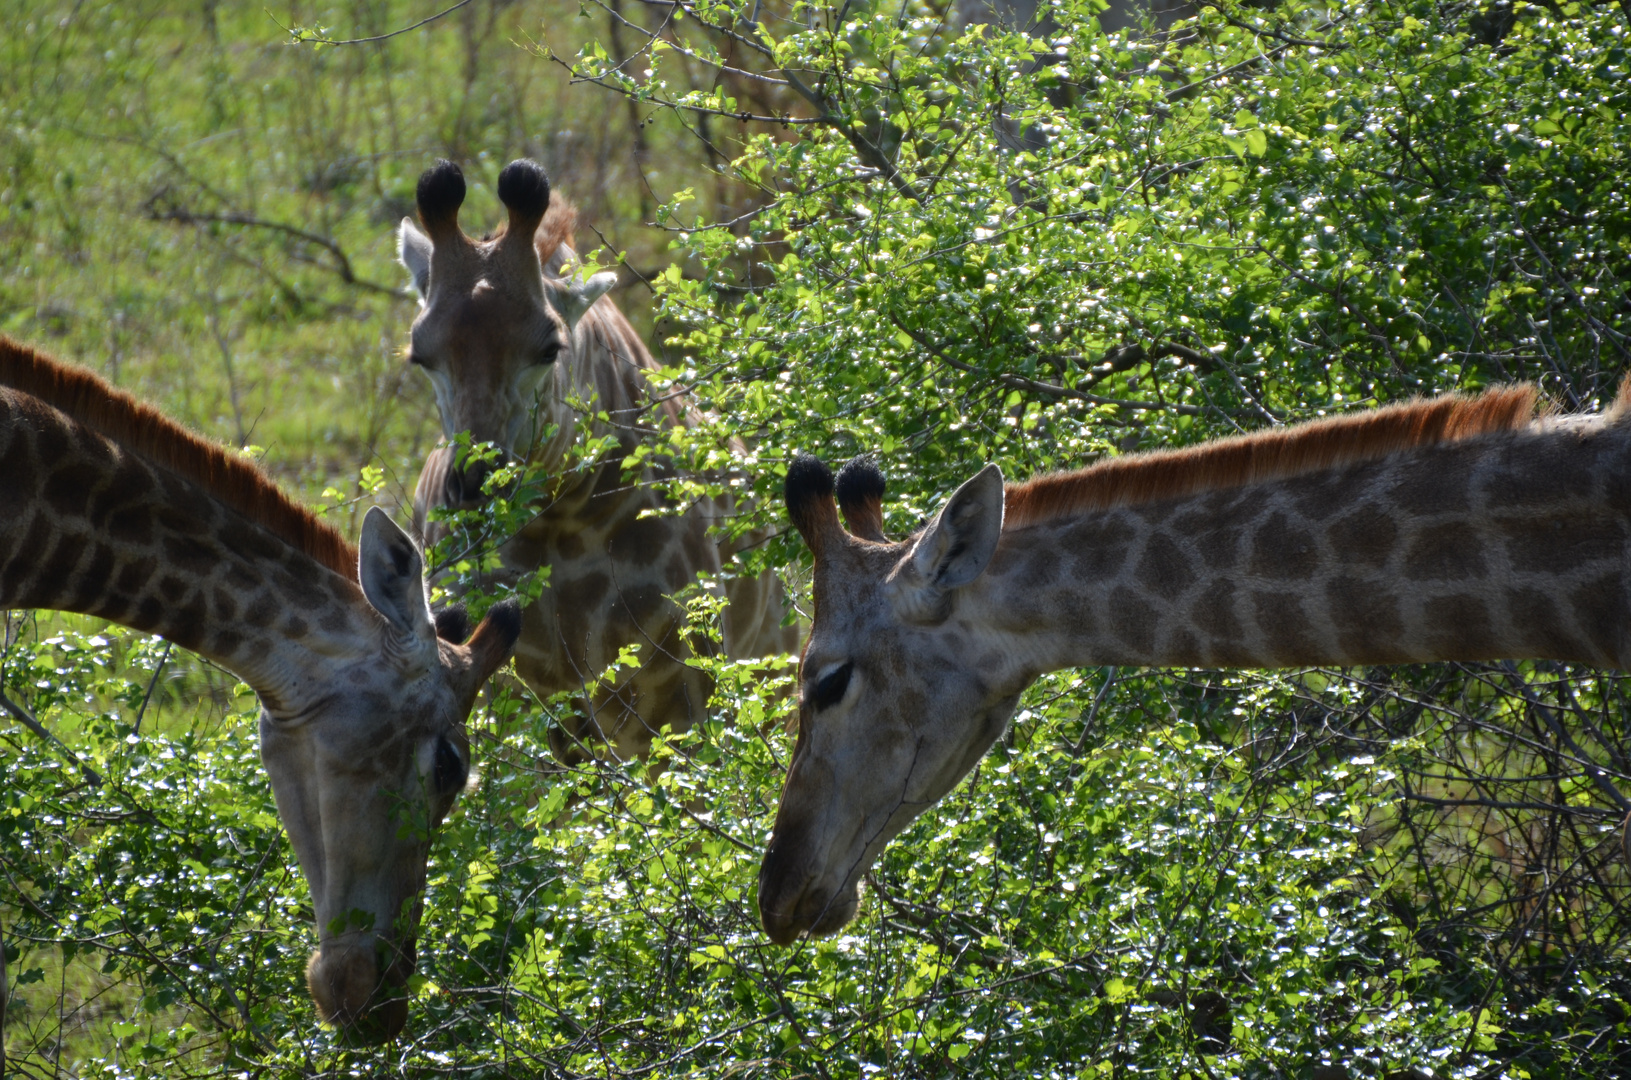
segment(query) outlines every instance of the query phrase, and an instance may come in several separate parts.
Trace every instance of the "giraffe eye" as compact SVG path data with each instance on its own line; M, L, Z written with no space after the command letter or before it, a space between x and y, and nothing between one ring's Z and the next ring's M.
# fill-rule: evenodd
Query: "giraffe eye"
M433 783L435 792L445 796L455 794L463 787L468 777L468 770L457 750L447 738L438 739L435 755Z
M847 662L819 679L809 697L809 706L816 711L822 711L838 704L843 698L847 690L853 670L853 662Z

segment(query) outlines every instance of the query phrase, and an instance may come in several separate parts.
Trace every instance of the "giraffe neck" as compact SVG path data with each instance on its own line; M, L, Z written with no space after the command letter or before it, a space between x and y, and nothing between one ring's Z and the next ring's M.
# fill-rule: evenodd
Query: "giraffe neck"
M369 629L360 588L222 504L199 485L155 465L27 395L0 386L0 608L43 608L87 614L165 637L223 666L253 686L273 716L294 716L309 706L322 668L333 658L351 654Z
M641 338L614 303L606 301L590 306L571 331L571 347L558 359L553 381L544 403L547 422L555 428L552 436L537 447L530 460L552 471L573 463L574 453L580 453L585 440L597 444L609 436L617 441L621 452L603 454L615 474L621 458L662 425L682 422L682 404L649 383L651 374L660 369Z
M958 613L978 635L989 635L1018 678L1079 665L1266 667L1542 658L1624 667L1631 663L1626 558L1631 549L1631 423L1597 424L1551 424L1276 481L1048 521L1006 532L989 569Z

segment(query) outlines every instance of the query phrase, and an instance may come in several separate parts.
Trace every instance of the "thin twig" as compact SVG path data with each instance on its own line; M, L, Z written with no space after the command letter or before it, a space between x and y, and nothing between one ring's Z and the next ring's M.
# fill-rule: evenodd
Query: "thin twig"
M357 276L345 251L334 240L285 223L263 219L249 213L233 211L221 213L199 212L176 206L160 209L158 203L168 193L162 191L143 206L149 220L193 225L215 223L273 230L312 243L329 252L335 260L334 270L344 282L400 299L410 299L413 294L407 290L384 285Z
M1091 404L1113 406L1138 411L1174 412L1183 415L1201 416L1216 413L1216 409L1178 403L1111 398L1003 372L989 373L950 355L941 344L933 341L916 329L906 325L891 312L890 319L894 324L937 358L957 370L972 374L989 375L1001 384L1021 391L1075 399ZM1184 357L1197 356L1213 362L1212 356L1171 343L1164 343L1148 351L1146 359L1153 360L1171 355Z
M268 10L267 15L281 29L291 37L293 44L306 44L338 46L364 44L382 41L411 32L440 19L447 15L468 5L472 0L459 0L455 4L409 26L383 34L359 38L339 40L318 36L314 33L302 31L298 28L284 27Z
M135 720L132 733L139 735L144 715L161 673L169 658L173 643L166 639L164 651L151 677Z
M100 787L103 781L101 776L82 761L70 747L47 729L26 709L0 690L0 705L19 722L42 739L58 747L69 760L83 771L88 782L93 786Z
M1583 752L1556 717L1554 713L1537 699L1511 661L1505 661L1500 665L1517 688L1519 694L1568 750L1597 788L1622 810L1631 813L1631 799L1622 794L1609 780L1605 772Z

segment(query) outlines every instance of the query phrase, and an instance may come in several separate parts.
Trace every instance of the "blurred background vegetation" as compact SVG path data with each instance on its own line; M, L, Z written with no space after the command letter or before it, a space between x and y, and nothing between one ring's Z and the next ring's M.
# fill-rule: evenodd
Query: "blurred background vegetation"
M424 453L438 435L428 385L407 376L399 355L415 303L395 255L395 225L412 212L417 175L439 156L460 161L472 184L463 220L477 234L504 219L492 187L501 165L520 155L543 161L557 187L580 207L584 249L610 244L646 275L668 262L663 235L643 226L702 152L672 123L644 118L594 87L570 87L567 73L526 47L545 38L567 54L607 27L572 5L469 4L422 31L351 49L295 46L282 26L332 24L360 37L399 29L447 5L388 3L274 10L252 4L22 4L0 10L8 30L0 46L0 329L87 365L226 444L261 447L269 468L315 500L331 484L355 496L360 465L383 468L390 497L410 496ZM650 294L627 272L620 303L649 337ZM361 517L348 510L337 523L348 529Z
M1134 13L1086 0L1042 5L601 1L558 6L473 1L411 31L372 41L445 10L401 2L289 8L0 3L0 329L95 369L224 443L246 447L349 532L368 503L402 504L438 431L428 389L397 358L413 308L393 248L418 172L437 155L458 159L472 182L466 229L500 220L491 182L510 157L534 155L583 212L579 248L624 266L618 300L706 414L665 452L740 467L764 522L778 523L780 471L795 449L877 455L890 479L888 525L902 535L983 461L1013 475L1428 393L1530 378L1565 409L1599 409L1631 364L1631 98L1624 3L1235 4ZM718 663L717 721L659 746L662 776L606 760L562 771L545 748L560 703L495 691L473 723L483 776L434 849L413 1021L392 1049L350 1050L317 1026L301 987L310 911L254 751L254 701L228 677L148 639L73 619L13 612L6 621L3 687L67 745L0 725L0 927L7 971L6 1068L22 1076L742 1076L1574 1077L1631 1075L1631 884L1616 836L1631 793L1625 677L1552 663L1257 673L1096 670L1049 677L1027 695L1011 735L958 792L891 846L847 935L777 951L756 930L753 878L789 749L785 700L758 670ZM802 550L783 540L752 556L799 582Z

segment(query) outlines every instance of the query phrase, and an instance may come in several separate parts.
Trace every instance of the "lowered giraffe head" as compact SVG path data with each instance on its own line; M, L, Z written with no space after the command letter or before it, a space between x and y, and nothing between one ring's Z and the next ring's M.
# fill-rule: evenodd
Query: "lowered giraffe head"
M833 476L823 463L807 455L794 460L786 477L787 510L815 557L814 618L799 672L799 731L775 825L759 876L761 919L772 940L786 945L801 932L832 933L849 921L857 910L859 881L891 838L956 786L1006 727L1021 692L1037 673L1016 656L992 655L956 614L958 594L984 571L1002 532L1004 488L1000 470L990 465L961 487L920 534L903 543L888 543L882 531L883 476L868 459L856 459L839 472L836 489L849 529L840 524Z
M397 1035L407 1019L405 983L416 967L415 949L431 835L447 815L470 776L470 746L465 724L482 684L508 658L521 628L519 610L512 600L496 606L471 634L462 607L441 611L433 621L426 601L423 560L414 541L377 506L365 518L358 551L357 576L365 608L361 634L311 666L310 704L294 710L263 708L260 724L261 750L285 828L310 887L320 944L307 965L308 988L321 1017L361 1042L385 1041Z
M565 378L557 361L569 347L571 330L594 302L616 284L615 272L598 273L581 282L545 276L540 246L552 253L562 245L561 229L540 229L550 204L550 186L542 167L528 160L514 160L498 175L497 194L508 210L508 223L493 236L479 240L467 236L458 225L458 212L467 191L460 167L443 159L422 174L417 187L417 204L423 231L406 217L399 228L399 255L420 297L420 309L412 327L407 360L427 373L435 392L446 438L468 431L473 443L491 443L510 458L529 458L551 423L570 433L571 417L565 414ZM444 491L432 502L452 508L476 505L491 465L475 460L460 467L452 463L439 474Z
M75 611L165 637L235 673L258 693L261 752L282 821L310 890L320 944L306 970L310 992L322 1017L357 1039L382 1042L400 1031L408 1011L402 987L412 970L430 837L465 785L471 753L465 725L481 684L507 659L520 631L517 605L500 603L471 634L461 608L430 615L421 555L413 540L378 507L368 511L357 549L285 494L251 461L199 437L96 377L0 336L0 574L0 607Z
M851 462L836 479L815 458L799 457L787 475L787 511L814 555L814 618L801 669L800 727L758 885L761 922L777 943L841 928L856 911L859 882L888 841L965 776L1005 728L1024 689L1042 672L1088 666L1270 668L1535 658L1631 667L1631 394L1601 415L1534 418L1534 388L1517 385L1466 398L1449 395L1161 452L1121 457L1007 488L990 464L958 489L920 533L893 544L882 535L882 475L866 460Z

